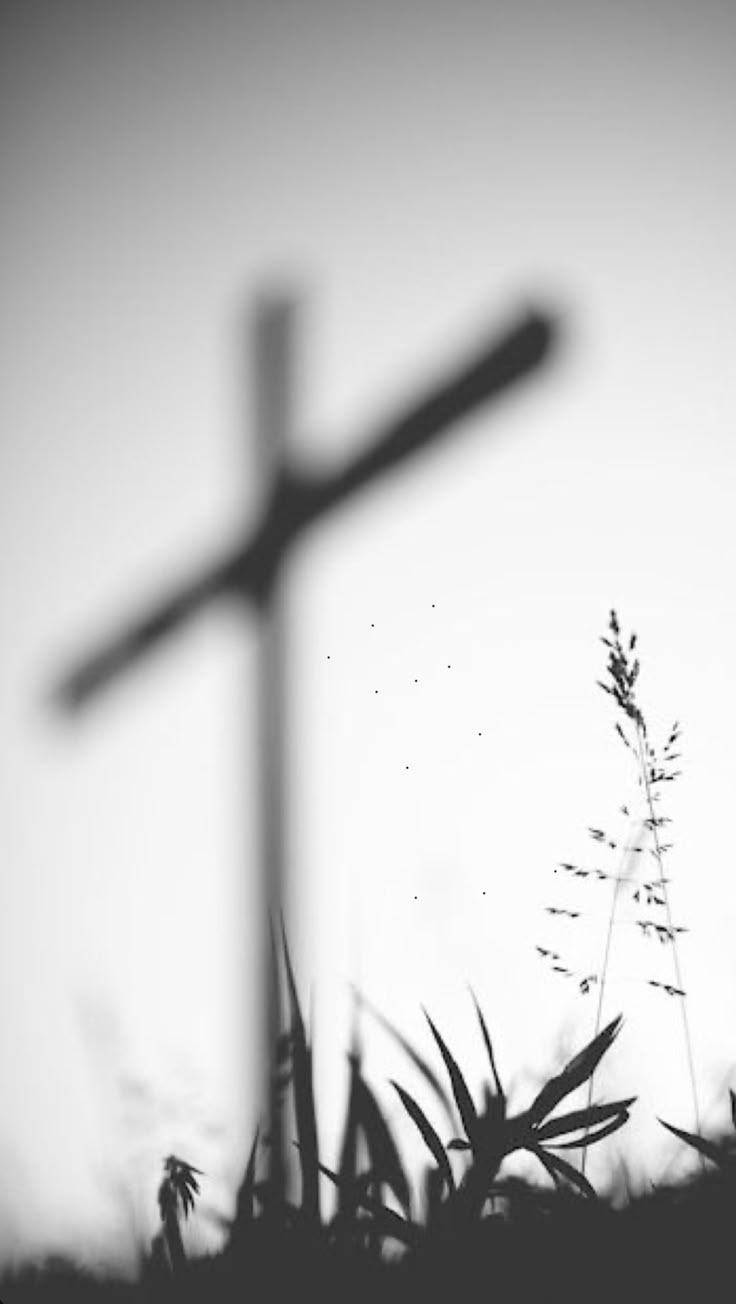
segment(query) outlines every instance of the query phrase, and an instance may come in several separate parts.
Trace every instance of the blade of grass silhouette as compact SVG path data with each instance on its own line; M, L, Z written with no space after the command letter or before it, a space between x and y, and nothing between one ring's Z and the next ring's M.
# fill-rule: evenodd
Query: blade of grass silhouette
M619 1130L629 1120L630 1116L627 1112L624 1116L617 1116L601 1127L588 1129L579 1137L565 1142L545 1143L549 1149L556 1151L572 1149L587 1148Z
M472 987L468 987L475 1007L488 1057L495 1088L496 1094L501 1100L505 1100L505 1095L496 1066L495 1058L491 1040L483 1014Z
M255 1184L256 1161L260 1136L260 1131L257 1127L255 1134L242 1184L240 1189L239 1204L241 1197L248 1221L252 1220L253 1212L253 1195Z
M393 1192L402 1208L409 1214L411 1203L409 1183L397 1148L378 1101L362 1074L358 1071L356 1075L356 1103L359 1127L366 1138L371 1166L379 1185L385 1183Z
M710 1141L703 1137L686 1131L659 1119L660 1124L679 1139L698 1152L700 1156L709 1159L722 1169L730 1168L736 1171L736 1161L732 1156L725 1154L716 1143Z
M287 1164L284 1145L283 1100L279 1070L279 1044L283 1045L286 1037L291 1054L291 1041L283 1026L282 995L279 954L276 938L274 912L270 911L268 917L268 954L270 969L267 986L267 1000L266 1020L272 1041L266 1063L268 1070L268 1089L266 1097L268 1114L267 1126L268 1164L269 1208L273 1212L281 1201L286 1200L287 1186Z
M571 1164L556 1154L552 1155L547 1152L540 1146L531 1146L527 1147L535 1156L552 1178L555 1184L559 1188L561 1178L565 1179L583 1195L596 1201L597 1197L595 1189L586 1177Z
M291 1010L291 1028L293 1067L293 1089L302 1179L302 1210L313 1225L320 1225L318 1134L312 1075L312 1058L301 1010L289 951L283 917L281 917L281 930L283 953Z
M354 995L360 1006L366 1009L395 1042L399 1045L431 1088L444 1108L451 1126L455 1124L455 1114L451 1100L439 1077L428 1061L409 1041L386 1016L381 1013L357 988L353 983L351 985Z
M243 1178L238 1189L235 1210L228 1243L228 1252L237 1254L242 1250L248 1239L248 1235L255 1217L254 1205L256 1181L256 1166L260 1134L260 1130L257 1126Z
M578 1128L594 1128L597 1124L616 1119L619 1127L630 1117L628 1112L636 1097L624 1100L581 1108L550 1120L535 1128L535 1137L540 1141L572 1131Z
M441 1140L419 1105L410 1094L396 1082L392 1080L391 1084L398 1094L407 1112L414 1123L433 1157L449 1191L452 1192L455 1188L454 1176L444 1147Z
M709 1105L703 1114L704 1120L708 1118L719 1104L724 1091L729 1090L729 1095L733 1094L728 1086L731 1076L730 1070L720 1077L720 1085L716 1087L711 1097ZM671 1169L678 1161L678 1153L676 1152L667 1162L664 1167L660 1172L657 1180L659 1184L663 1184L667 1175ZM732 1118L734 1122L734 1128L736 1128L736 1119L732 1114Z
M453 1094L461 1120L465 1129L467 1138L473 1148L476 1144L478 1133L478 1115L470 1093L459 1066L426 1010L423 1010L431 1031L434 1037L444 1061L449 1075Z
M618 1034L624 1018L620 1015L613 1020L577 1055L570 1060L563 1070L548 1081L534 1100L528 1112L530 1122L538 1122L545 1118L563 1098L573 1091L588 1079L610 1047Z
M360 1050L356 1040L351 1051L348 1055L349 1071L349 1083L348 1100L339 1159L338 1213L346 1218L352 1215L354 1207L354 1185L357 1179L358 1165L358 1129L359 1125L358 1104L356 1093L356 1080L360 1070Z

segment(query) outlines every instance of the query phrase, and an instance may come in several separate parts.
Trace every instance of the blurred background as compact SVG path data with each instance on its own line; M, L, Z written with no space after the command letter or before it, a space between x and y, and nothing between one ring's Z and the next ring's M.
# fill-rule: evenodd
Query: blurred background
M530 304L556 313L561 341L545 368L325 521L295 549L284 584L290 634L288 855L294 890L292 932L299 986L314 1023L326 1163L334 1158L354 983L431 1056L422 1003L476 1079L484 1064L466 983L476 990L517 1105L593 1031L594 1000L542 964L535 945L571 946L599 961L607 897L557 882L555 865L589 855L588 825L618 833L633 779L601 689L609 608L640 635L642 700L655 738L682 722L682 776L668 788L673 914L689 929L680 946L705 1126L723 1126L736 1073L733 871L729 809L734 777L734 388L732 361L736 14L718 0L628 4L393 0L390 4L44 0L7 1L0 24L3 250L0 500L0 1047L0 1256L57 1248L124 1264L154 1225L161 1158L172 1150L207 1173L193 1249L215 1243L252 1139L258 796L254 727L259 629L253 613L227 602L207 612L73 723L53 711L49 694L60 674L150 599L216 559L256 521L262 492L253 426L252 304L265 292L297 299L294 462L326 472L368 445L386 413L423 391ZM655 1117L693 1126L678 1002L650 988L632 922L617 933L606 1013L627 1015L604 1087L639 1096L637 1122L615 1139L632 1170L660 1173L674 1152ZM384 1032L365 1022L367 1070L403 1136L386 1077L412 1078ZM543 911L564 889L582 914L569 928Z

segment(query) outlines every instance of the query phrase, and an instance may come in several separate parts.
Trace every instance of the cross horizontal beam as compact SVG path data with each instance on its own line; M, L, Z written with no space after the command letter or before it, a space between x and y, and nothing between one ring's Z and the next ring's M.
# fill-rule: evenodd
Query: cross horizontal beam
M61 679L54 693L59 705L71 712L84 707L122 673L132 668L179 628L217 599L233 595L264 607L280 567L294 540L331 510L438 437L440 433L485 402L497 397L544 362L555 341L558 326L552 317L539 312L527 313L501 337L483 344L463 366L386 422L368 447L340 469L317 477L277 467L271 493L260 520L248 539L155 604Z

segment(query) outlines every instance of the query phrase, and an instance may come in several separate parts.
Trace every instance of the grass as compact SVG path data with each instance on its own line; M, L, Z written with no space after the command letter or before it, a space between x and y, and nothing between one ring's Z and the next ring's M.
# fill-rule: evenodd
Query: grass
M682 1019L685 1066L690 1088L695 1129L699 1134L701 1126L697 1083L678 938L688 929L674 923L665 861L673 845L663 840L672 820L662 812L662 787L680 777L675 765L680 758L681 727L676 721L660 749L653 745L651 732L636 692L641 666L636 652L637 634L624 638L616 611L611 610L606 634L601 640L607 650L606 679L597 684L612 700L616 708L615 733L633 763L635 795L619 808L628 823L629 833L623 841L601 828L589 827L588 832L597 849L599 863L594 866L563 862L558 867L578 884L584 880L612 887L599 963L576 972L561 952L548 947L536 947L553 972L575 980L583 997L597 989L594 1034L601 1028L616 929L624 902L635 903L638 917L633 921L645 944L657 941L671 956L671 973L646 979L647 985L665 997L678 1000ZM548 914L564 920L579 920L584 912L556 905L547 908ZM612 851L617 863L612 871L600 868L600 857ZM641 870L648 855L654 862L654 872ZM588 1083L588 1105L592 1101L594 1075ZM586 1166L586 1151L582 1155L582 1173Z
M597 1195L585 1172L585 1155L626 1126L636 1099L594 1101L595 1073L622 1031L621 1014L601 1027L615 917L624 892L635 893L654 914L640 921L675 957L672 983L651 982L685 1006L675 928L669 908L659 791L672 777L680 726L674 726L660 754L655 751L634 693L638 672L634 636L624 645L614 612L607 637L609 682L602 685L625 717L615 728L634 759L643 811L638 822L651 840L657 876L643 878L632 871L644 847L620 845L595 828L590 836L623 858L616 873L567 865L563 870L612 884L606 936L599 968L574 976L555 952L537 948L584 993L599 988L593 1036L519 1109L513 1109L499 1074L490 1032L478 1000L470 993L488 1069L475 1091L445 1036L426 1010L426 1047L413 1046L380 1012L372 1011L402 1050L422 1086L414 1095L398 1079L387 1084L423 1147L424 1169L411 1173L376 1089L367 1081L356 1023L348 1053L349 1089L338 1154L329 1165L321 1151L313 1081L311 1033L303 1014L285 931L273 947L282 1022L274 1045L268 1108L254 1135L222 1252L191 1261L185 1253L182 1223L198 1215L197 1200L208 1177L179 1156L166 1157L158 1195L161 1223L138 1283L106 1281L59 1259L7 1274L0 1287L3 1304L27 1301L281 1301L318 1298L323 1303L472 1299L585 1301L720 1298L732 1274L732 1229L736 1212L736 1147L731 1137L709 1138L664 1121L663 1126L701 1159L701 1170L678 1184L628 1196L621 1207ZM520 1152L532 1157L539 1172L536 1180L511 1177L505 1161ZM736 1132L736 1095L730 1092L732 1120ZM331 1213L325 1213L326 1191L332 1192Z
M476 1001L478 1029L487 1053L488 1074L475 1094L441 1031L427 1014L427 1041L435 1060L411 1046L412 1058L444 1128L430 1122L430 1108L395 1081L392 1088L424 1145L427 1159L419 1200L415 1199L409 1173L376 1094L364 1076L360 1049L355 1040L349 1051L350 1087L338 1162L333 1169L321 1162L310 1073L310 1043L295 989L289 982L289 1019L273 1063L283 1084L277 1098L285 1119L283 1130L260 1127L253 1140L225 1249L219 1254L187 1262L181 1244L179 1220L197 1215L198 1171L177 1156L167 1156L159 1194L161 1232L140 1283L105 1282L59 1261L5 1279L0 1294L3 1301L207 1301L320 1299L326 1303L447 1299L449 1291L463 1299L563 1300L668 1298L717 1297L732 1263L731 1240L736 1201L736 1161L726 1139L705 1139L666 1124L683 1143L698 1151L709 1171L696 1179L631 1199L615 1210L565 1156L600 1143L627 1124L632 1098L574 1108L570 1098L586 1086L620 1034L622 1020L616 1017L548 1080L520 1112L510 1111L483 1014ZM533 1183L502 1175L503 1160L522 1148L534 1156L548 1182ZM327 1183L337 1192L334 1212L326 1218L314 1193ZM268 1161L272 1135L289 1139L289 1151L275 1167ZM283 964L291 968L285 941ZM736 1129L736 1097L730 1096Z
M482 1011L475 1002L479 1031L488 1055L489 1073L476 1100L452 1051L428 1014L427 1027L446 1078L446 1085L427 1064L424 1079L442 1108L452 1137L443 1139L422 1105L397 1081L392 1086L424 1143L428 1158L421 1209L414 1207L410 1177L377 1097L363 1073L360 1049L355 1041L349 1053L350 1087L338 1165L334 1170L319 1161L310 1048L284 937L283 960L289 995L288 1019L273 1066L284 1088L271 1096L285 1116L290 1104L295 1124L292 1150L273 1165L269 1151L276 1138L289 1135L286 1126L274 1128L270 1118L265 1136L257 1132L240 1189L227 1247L221 1255L194 1263L186 1262L178 1220L193 1210L199 1186L193 1167L175 1156L166 1157L159 1195L161 1233L139 1292L150 1298L230 1298L245 1286L267 1282L267 1299L286 1299L307 1282L320 1299L356 1298L401 1297L418 1290L423 1299L449 1270L454 1274L513 1249L506 1216L491 1211L491 1201L503 1200L509 1209L523 1208L523 1221L531 1227L534 1207L548 1208L548 1199L529 1185L498 1180L503 1159L522 1148L535 1156L560 1196L560 1217L569 1218L571 1207L596 1201L593 1188L564 1157L564 1151L598 1143L626 1123L633 1100L628 1099L580 1108L565 1108L568 1098L586 1082L619 1034L621 1019L615 1019L544 1084L524 1110L511 1114L496 1068L491 1041ZM38 1298L39 1289L70 1288L69 1274L58 1269L55 1276L6 1282L7 1299ZM319 1202L320 1177L332 1184L338 1194L334 1214L324 1219ZM93 1279L80 1277L78 1298L92 1297ZM424 1055L412 1050L414 1064L425 1065Z
M519 1112L512 1112L498 1072L489 1032L480 1006L475 1002L478 1032L487 1052L488 1074L475 1094L441 1031L427 1014L427 1041L433 1060L399 1036L421 1074L427 1100L420 1101L396 1080L391 1087L423 1143L427 1161L417 1200L408 1169L375 1092L364 1076L360 1046L355 1038L349 1051L350 1087L338 1162L332 1169L320 1160L309 1038L292 975L287 978L288 1012L274 1061L283 1128L272 1129L267 1118L254 1137L223 1252L187 1262L181 1242L179 1220L196 1215L202 1174L177 1156L166 1157L159 1195L161 1230L141 1281L134 1284L103 1281L59 1261L6 1278L0 1291L2 1301L207 1301L320 1299L326 1303L447 1299L449 1291L461 1299L578 1300L638 1299L722 1298L715 1285L730 1271L733 1217L736 1212L736 1162L725 1138L706 1139L666 1124L677 1137L700 1154L708 1171L686 1183L630 1198L624 1208L613 1209L566 1157L601 1143L627 1124L633 1098L575 1107L570 1099L588 1084L621 1031L621 1017L614 1019L553 1074ZM522 1181L502 1173L504 1159L521 1149L536 1157L543 1182ZM335 1211L327 1218L318 1197L325 1183L336 1191ZM289 1141L279 1165L269 1162L273 1136ZM285 938L281 953L287 976L292 971ZM443 1126L430 1122L430 1101ZM736 1097L730 1096L736 1129Z

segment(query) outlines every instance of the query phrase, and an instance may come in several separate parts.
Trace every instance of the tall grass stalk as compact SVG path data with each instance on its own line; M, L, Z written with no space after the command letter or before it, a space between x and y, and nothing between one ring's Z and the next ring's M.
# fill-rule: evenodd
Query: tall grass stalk
M658 876L651 885L657 890L648 900L664 907L666 923L663 930L657 925L657 935L671 945L674 980L674 986L657 983L651 985L665 987L668 993L679 997L687 1068L690 1085L696 1133L700 1131L700 1113L691 1035L677 939L682 930L674 925L664 867L665 848L660 837L660 830L667 821L656 812L655 805L659 795L653 792L654 785L677 778L669 767L677 757L671 752L679 737L679 723L674 725L659 761L649 741L645 717L636 699L635 688L640 668L639 659L631 659L636 643L636 634L631 634L626 650L621 641L621 631L616 612L611 610L609 622L609 636L602 639L609 652L607 667L610 683L599 682L599 686L612 697L635 731L634 743L619 722L615 730L634 758L637 769L638 786L643 790L646 813L641 825L642 831L652 835L653 846L650 850L657 866ZM599 988L595 1024L595 1036L601 1026L613 934L622 885L629 875L618 873L615 877L602 963L598 979ZM588 1084L587 1105L591 1106L595 1075L591 1075ZM585 1173L587 1152L582 1151L581 1172ZM653 921L639 921L644 932ZM633 847L634 854L640 852L643 847Z
M673 923L666 878L664 874L663 856L659 833L659 822L655 816L651 782L651 774L645 755L645 736L642 723L637 722L637 738L639 762L643 778L650 824L654 842L654 856L659 872L658 884L664 901L666 922L672 938L673 971L676 986L683 994L680 999L680 1006L688 1070L692 1095L693 1110L696 1132L700 1132L701 1122L699 1102L686 995L683 983L677 939L677 934Z

